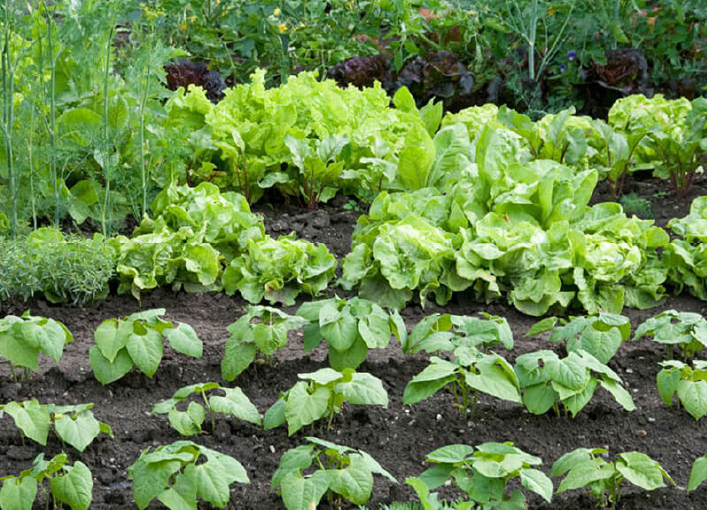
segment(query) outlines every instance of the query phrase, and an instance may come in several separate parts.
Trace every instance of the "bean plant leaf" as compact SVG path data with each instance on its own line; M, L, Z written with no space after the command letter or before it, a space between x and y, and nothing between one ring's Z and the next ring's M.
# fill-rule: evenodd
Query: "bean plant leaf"
M128 337L126 344L127 350L136 366L147 376L151 377L156 373L163 355L163 348L162 335L157 331L153 329L148 329L143 327L141 331L135 332Z
M111 363L114 363L116 355L125 347L127 338L123 335L118 334L119 321L116 319L109 319L100 324L94 333L94 339L98 348L103 356Z
M707 480L707 456L703 456L695 460L691 470L688 484L687 491L690 492L694 490L706 480Z
M214 395L209 398L209 404L213 412L230 414L240 419L254 424L260 426L262 421L260 414L257 409L239 387L234 388L221 388L227 394L223 396Z
M172 347L176 351L194 358L201 358L203 351L203 344L192 327L188 324L184 323L180 323L177 327L164 330L164 334Z
M224 356L221 367L222 377L227 381L232 381L252 364L256 357L257 346L253 343L244 344L239 342L237 338L231 337L226 343Z
M37 493L38 483L35 477L10 477L3 480L0 490L0 507L4 510L32 510Z
M664 477L673 483L672 479L658 463L645 454L638 452L627 452L619 455L616 464L616 469L630 482L646 490L654 490L661 487L665 487Z
M76 461L73 466L65 468L65 473L51 479L50 483L53 496L59 502L64 503L70 506L72 510L87 510L90 506L92 501L93 479L92 473L86 465L79 461Z
M129 372L133 368L134 363L126 347L120 350L112 363L103 355L98 347L94 346L89 351L89 359L96 379L103 385L105 385L120 379Z
M310 394L308 390L309 386L307 382L301 381L293 386L289 391L286 409L286 417L288 425L288 435L291 435L303 427L316 421L326 415L331 394L331 390L325 386L319 386Z
M335 389L336 393L342 393L346 401L352 404L369 405L377 405L388 406L388 394L384 388L381 380L368 373L355 373L350 382L340 382L336 384Z
M324 494L326 493L329 487L329 480L324 471L318 471L308 478L304 478L297 472L290 472L283 478L281 484L282 498L287 510L315 510Z
M678 396L686 411L696 420L698 420L707 413L707 381L703 380L697 381L690 381L682 380L678 382L677 390Z
M187 437L196 435L201 433L203 423L205 419L205 411L203 407L195 402L190 402L187 407L187 411L180 411L175 408L169 409L168 416L171 426L182 435Z
M171 510L192 510L197 507L197 489L194 481L184 473L179 473L175 478L174 484L157 496L158 500Z
M354 504L361 505L365 504L370 497L373 487L373 477L365 462L360 455L349 455L350 461L350 465L343 469L339 469L327 470L327 476L329 483L329 489L336 493L341 495L347 500Z
M48 436L50 420L50 415L44 406L41 406L37 400L31 400L20 404L12 402L0 407L0 410L3 410L14 419L16 425L23 433L26 436L42 445L46 445Z
M58 436L65 442L82 452L91 444L101 431L99 422L93 415L91 411L85 410L74 415L64 414L59 417L55 416L54 423L55 430Z
M520 471L521 482L524 487L539 495L549 503L551 501L553 493L553 485L551 480L541 471L534 469L524 469Z

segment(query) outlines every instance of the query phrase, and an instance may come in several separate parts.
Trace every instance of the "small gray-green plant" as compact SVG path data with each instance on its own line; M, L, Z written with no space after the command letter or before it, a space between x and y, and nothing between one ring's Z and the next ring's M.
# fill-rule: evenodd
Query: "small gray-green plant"
M98 421L92 413L93 403L60 406L52 404L43 405L34 399L23 402L11 402L0 406L0 412L4 412L11 416L19 429L23 445L25 436L46 447L50 426L53 426L55 432L61 441L72 446L82 453L100 433L108 434L112 439L113 435L111 427L105 423Z
M140 456L128 469L128 478L133 481L133 499L140 510L145 509L155 498L171 510L197 509L197 499L201 498L213 507L224 508L230 500L229 486L235 482L247 484L250 482L245 469L236 459L190 441L178 441L169 445L161 446L152 451L148 448L142 452Z
M304 380L298 382L290 389L281 395L279 399L264 415L264 429L269 430L288 423L288 436L293 434L305 426L312 423L327 416L329 429L335 415L340 413L344 403L359 405L377 405L388 406L388 395L380 379L368 373L357 373L352 369L345 369L339 372L329 368L324 368L312 373L298 374L299 378Z
M257 409L239 387L225 388L213 382L191 385L180 388L171 398L154 405L152 410L152 414L167 414L172 427L184 436L193 436L201 433L207 410L211 421L212 431L215 427L214 420L214 413L228 414L261 427L262 419ZM194 393L201 395L204 405L193 401L188 404L186 411L181 411L176 408L178 404L185 401ZM218 390L224 392L225 396L215 394L207 397L207 392Z
M519 356L516 361L515 370L520 387L524 390L523 402L530 413L541 415L552 409L559 418L561 407L566 417L569 412L574 417L588 404L598 387L604 388L626 411L632 411L636 408L630 394L622 385L620 377L610 368L585 351L578 349L569 353L567 357L562 359L553 351L543 350Z
M622 195L619 200L627 216L632 216L634 215L641 219L647 220L654 219L655 215L650 201L644 198L639 197L635 192Z
M664 368L657 374L657 385L660 396L666 405L672 405L674 395L676 394L679 402L692 417L698 420L707 413L707 361L693 360L694 368L677 360L670 360L659 363Z
M631 329L630 319L621 315L602 312L596 315L588 316L570 317L569 323L565 318L549 317L538 322L531 327L526 336L532 336L552 330L549 342L564 342L568 353L581 349L592 355L602 363L606 364L616 353L621 344L629 338ZM559 320L561 326L556 326Z
M471 402L473 415L478 399L478 392L485 393L500 399L518 403L522 402L518 380L511 365L501 356L493 353L486 354L470 346L461 346L454 350L453 361L448 361L435 356L431 357L429 365L409 382L404 390L403 403L409 405L417 403L430 397L443 388L448 387L457 401L455 405L460 409L462 418L466 419L468 415L468 408ZM473 391L473 402L470 400Z
M132 314L122 319L107 319L94 331L95 346L89 350L89 359L96 379L104 385L120 379L136 365L147 377L152 377L159 367L163 354L163 336L168 340L174 350L197 359L202 356L203 346L192 327L185 323L179 323L176 327L170 322L163 320L159 317L165 314L165 309L154 309Z
M526 498L520 490L514 490L511 495L507 495L507 486L510 479L519 478L523 487L539 495L548 502L552 500L553 488L552 481L541 471L534 467L542 464L542 459L524 452L509 442L502 443L490 442L474 447L462 444L448 445L429 453L426 460L435 464L416 478L406 478L406 484L412 486L420 499L424 510L438 510L445 507L437 500L438 494L430 492L450 481L466 495L468 501L458 503L455 508L462 510L504 508L526 508Z
M328 357L330 366L336 370L350 368L355 369L366 359L369 348L386 348L393 332L397 333L399 328L393 326L393 317L372 301L355 297L348 300L335 298L303 303L296 314L310 322L304 328L304 348L306 352L316 348L324 339L328 345Z
M0 356L8 361L13 377L17 380L17 368L21 368L23 377L27 378L30 370L38 371L38 356L40 352L50 357L58 363L63 353L64 346L73 340L73 336L63 324L55 320L37 316L31 316L27 310L21 317L9 315L0 320Z
M249 306L246 314L226 328L231 335L226 343L224 356L221 366L222 378L227 381L232 381L255 361L259 353L268 361L273 355L275 350L283 348L287 345L289 331L298 329L309 323L303 317L291 316L275 308L264 306Z
M667 310L643 322L636 330L633 340L638 340L645 336L651 336L654 342L667 345L667 358L672 360L674 346L679 345L684 359L690 359L707 345L707 321L700 313L684 312L679 312L675 310Z
M396 479L384 469L379 463L363 450L358 450L319 439L315 437L305 437L309 443L289 450L282 455L279 466L272 478L271 489L278 490L287 510L308 510L318 507L320 500L326 495L331 508L341 508L342 499L357 505L363 505L370 499L373 487L373 474L380 474L396 484Z
M649 491L665 486L664 479L674 484L669 474L655 461L645 454L637 452L622 453L618 455L615 462L608 461L601 457L609 453L604 449L597 448L591 449L579 448L560 457L552 466L551 475L555 477L565 476L557 489L556 494L588 486L599 508L615 508L620 501L622 486L624 479L639 487Z
M38 487L41 487L46 497L46 507L49 508L50 492L53 503L53 508L60 508L63 503L73 510L86 510L90 507L92 500L93 478L92 473L86 465L79 461L70 466L66 453L62 453L49 460L44 460L44 454L40 453L33 461L32 468L21 471L19 476L8 476L1 478L2 484L0 491L0 508L7 509L32 510L36 498ZM43 483L49 480L49 488Z

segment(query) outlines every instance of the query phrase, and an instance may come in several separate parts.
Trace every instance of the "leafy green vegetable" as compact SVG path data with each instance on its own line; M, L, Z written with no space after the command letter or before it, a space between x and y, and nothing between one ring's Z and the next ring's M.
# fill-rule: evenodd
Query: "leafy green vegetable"
M458 508L509 508L523 508L527 507L525 497L517 488L511 495L507 495L507 484L511 479L519 478L523 487L539 495L549 503L552 498L553 488L551 480L541 471L534 467L542 464L542 460L538 457L530 455L515 447L512 442L500 443L491 442L481 444L475 447L462 444L448 445L429 453L426 460L434 465L416 478L406 478L406 484L411 485L420 499L425 510L435 510L436 495L429 492L450 481L465 494L471 503Z
M237 418L260 426L262 422L261 417L257 409L239 387L230 388L222 387L216 383L210 382L182 387L175 392L171 398L155 404L152 409L152 414L167 414L172 427L184 436L192 436L201 434L205 415L204 405L208 410L213 432L215 426L214 417L215 413L229 414ZM193 401L189 402L186 411L178 410L177 405L185 401L194 393L201 395L204 406ZM214 394L208 397L206 393L214 390L222 391L226 396Z
M666 405L671 405L675 394L686 411L697 421L707 413L707 361L693 360L693 367L676 360L670 360L659 363L664 368L657 374L657 383L659 394Z
M651 336L653 341L667 345L668 351L668 359L672 359L672 350L674 345L679 345L684 358L691 358L707 345L707 322L701 314L689 312L678 312L674 310L667 310L657 315L648 319L637 328L633 338L634 342L645 336Z
M620 453L615 462L608 462L602 457L609 452L604 449L597 448L591 449L579 448L560 457L553 465L551 472L552 477L565 476L557 490L558 494L569 490L573 490L588 486L598 506L602 508L615 508L620 501L622 487L624 479L641 488L651 491L665 486L664 478L674 484L669 474L655 461L643 453L635 452Z
M356 505L364 505L370 498L373 488L373 474L381 475L396 483L395 478L382 468L379 463L363 450L357 450L312 437L305 437L309 443L289 450L282 455L279 467L272 477L271 490L278 490L287 510L309 510L317 507L324 494L330 494L330 501L334 500L331 496L336 494L339 499L338 507L343 499ZM313 472L305 476L303 472L314 465L319 468Z
M253 363L259 352L267 360L274 354L275 350L283 348L287 345L289 331L298 329L309 323L303 317L291 316L275 308L263 306L249 306L246 314L226 328L231 335L226 342L224 357L221 366L222 377L227 381L232 381Z
M178 441L169 445L161 446L152 451L148 448L142 452L139 458L128 469L128 478L133 480L133 498L138 507L143 510L156 498L168 508L173 510L189 508L196 510L199 497L214 507L223 508L228 504L230 497L229 485L235 482L248 484L250 482L244 467L234 458L189 441Z
M352 369L345 369L339 372L329 368L324 368L312 373L298 374L299 378L304 380L298 382L290 389L280 396L279 400L264 414L264 429L269 430L288 423L288 435L292 435L303 427L325 417L329 417L329 428L335 415L341 412L343 404L347 402L356 405L380 405L388 407L388 395L380 379L367 373L357 373Z
M100 324L94 333L95 346L89 350L89 359L96 379L103 385L119 380L136 365L147 377L152 377L159 367L163 354L163 337L168 340L174 350L197 359L202 356L203 345L191 326L185 323L179 323L176 327L170 322L163 320L159 317L165 314L165 309L153 309L132 314L122 319L109 319Z
M58 363L63 353L64 346L73 340L73 336L63 324L57 321L38 316L31 316L27 310L22 316L6 315L0 322L0 355L8 361L12 371L13 377L17 378L16 367L20 367L25 371L38 369L38 356L40 352L48 356Z
M8 509L31 510L36 499L37 489L45 480L49 480L49 491L42 487L45 493L51 492L55 503L68 505L72 510L89 510L92 500L93 477L88 467L79 460L70 466L66 453L62 453L49 460L44 460L44 453L40 453L34 460L32 468L21 471L20 476L7 476L2 478L2 487L0 491L0 507Z
M523 390L523 400L528 411L534 414L543 414L552 409L560 417L560 403L564 409L565 416L569 412L574 417L588 404L598 387L604 388L628 412L636 408L629 392L623 388L621 379L614 371L587 352L578 348L561 360L553 351L543 350L519 356L516 361L515 370L519 385Z
M41 405L37 400L33 399L25 402L10 402L4 405L0 405L0 409L12 417L16 426L20 429L22 437L26 436L40 444L46 446L50 425L53 425L55 433L64 442L83 452L101 432L113 438L113 433L111 427L95 418L92 412L93 404L84 404L59 406L54 404Z

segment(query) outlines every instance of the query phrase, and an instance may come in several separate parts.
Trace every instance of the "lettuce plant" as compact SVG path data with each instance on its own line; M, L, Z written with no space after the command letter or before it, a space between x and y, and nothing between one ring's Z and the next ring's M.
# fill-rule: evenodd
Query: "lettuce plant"
M540 415L552 409L559 418L561 406L564 410L565 417L569 412L574 417L588 404L598 387L604 388L627 411L635 411L635 405L629 392L623 387L620 377L606 365L600 362L592 355L581 349L569 352L567 357L562 359L553 351L543 350L519 356L516 361L515 370L519 385L523 390L523 401L529 412Z
M537 335L552 330L549 340L551 342L564 342L568 353L580 349L592 355L601 363L606 364L616 353L621 344L629 338L631 329L630 320L621 315L606 313L600 313L594 316L571 317L569 321L562 318L549 317L540 321L531 327L526 336ZM561 324L558 328L557 322Z
M192 436L201 434L204 420L206 415L205 406L211 420L212 432L215 428L214 414L219 413L231 415L239 419L261 426L262 422L261 417L257 409L239 387L230 388L222 387L216 383L210 382L185 386L176 391L171 398L155 404L152 409L152 414L168 414L169 421L172 427L183 436ZM189 402L185 411L178 410L177 405L187 400L191 395L196 393L202 397L203 405L193 401ZM206 393L215 390L225 393L225 396L213 394L208 397Z
M202 356L203 346L192 327L185 323L179 323L176 327L170 322L163 320L159 317L165 314L166 309L153 309L132 314L122 319L109 319L100 324L94 333L95 346L89 350L89 359L96 379L103 385L119 380L136 365L146 376L151 377L156 373L163 355L163 337L168 340L174 350L197 359Z
M278 490L287 510L308 510L318 507L320 500L326 495L331 507L340 507L343 500L358 505L363 505L370 499L373 488L373 474L381 475L396 483L396 479L385 470L376 460L363 450L358 450L319 439L315 437L305 437L308 443L289 450L282 455L279 466L271 481L271 490Z
M328 356L330 367L340 371L346 368L355 369L366 360L368 349L377 348L382 349L388 345L393 332L398 332L396 328L391 327L393 317L376 304L370 301L355 297L348 300L335 298L325 300L302 303L296 314L308 321L304 331L304 352L314 349L324 340L328 345Z
M501 356L493 353L485 354L470 346L460 346L455 349L452 362L434 356L430 358L430 364L410 381L404 389L403 404L409 405L417 403L428 398L441 389L449 387L457 402L455 406L459 408L463 419L467 418L470 403L474 413L478 399L478 392L485 393L500 399L518 403L521 403L521 395L518 380L511 365ZM470 398L473 391L473 402Z
M58 508L63 504L68 505L71 510L89 510L92 501L93 479L92 473L84 463L77 461L71 465L66 454L62 452L49 460L44 460L44 454L40 453L33 461L32 468L24 470L17 476L8 476L1 478L2 484L0 491L0 507L4 509L32 510L36 498L38 486L42 486L47 498L47 508L49 504L49 492L53 501L53 507ZM47 491L42 484L49 480L49 490Z
M564 476L557 490L557 494L570 490L588 487L593 495L598 506L602 508L615 508L620 501L622 487L624 479L641 488L650 491L665 486L664 479L674 484L669 474L655 461L645 454L637 452L629 452L618 454L615 462L604 460L603 456L607 454L607 450L598 448L591 449L579 448L560 457L552 466L551 474L554 478Z
M671 406L675 395L684 408L694 419L698 420L707 413L707 361L693 360L694 368L677 360L670 360L659 363L664 368L657 374L657 386L660 395L665 404Z
M264 414L264 430L272 429L288 423L288 436L293 434L305 426L313 423L321 418L328 417L328 427L330 427L335 415L341 412L343 404L388 406L388 395L380 379L368 373L357 373L352 369L345 369L339 372L329 368L324 368L312 373L297 374L301 380L290 389L281 395L277 402Z
M462 444L444 446L428 454L426 460L434 465L416 478L406 478L406 484L411 485L420 499L424 510L437 510L442 507L435 494L430 492L450 481L464 493L468 501L460 503L454 508L467 510L493 508L527 508L526 499L522 492L516 489L510 495L506 494L509 480L519 478L523 487L537 494L549 503L552 499L553 487L551 480L541 471L534 467L542 464L542 459L524 452L509 442L502 443L490 442L474 447Z
M133 481L133 499L140 510L144 510L155 498L170 509L197 509L197 500L201 498L213 507L224 508L230 500L229 486L234 482L250 484L245 468L234 458L190 441L178 441L169 445L161 446L152 451L148 448L142 452L140 456L128 469L128 478Z
M653 341L667 346L667 359L673 359L673 346L679 345L684 359L691 359L707 345L707 321L700 313L684 312L679 312L675 310L667 310L646 320L636 330L633 339L635 341L648 336L652 337Z
M269 360L277 349L284 348L287 344L289 331L298 329L309 323L303 317L291 316L275 308L264 306L249 306L246 314L226 328L231 335L226 342L224 357L221 364L222 377L227 381L232 381L255 361L258 354Z
M48 356L58 363L63 353L64 346L73 340L73 336L61 322L38 316L31 316L27 310L21 317L9 315L0 320L0 356L6 359L9 364L13 377L17 380L16 368L22 368L25 378L30 370L38 371L38 356L40 352Z
M59 406L54 404L43 405L35 399L23 402L10 402L4 405L0 405L0 410L12 417L23 439L25 436L46 447L50 426L53 426L55 432L61 441L70 445L82 453L100 433L108 434L112 439L113 435L111 427L105 423L98 421L92 413L93 404L84 404Z

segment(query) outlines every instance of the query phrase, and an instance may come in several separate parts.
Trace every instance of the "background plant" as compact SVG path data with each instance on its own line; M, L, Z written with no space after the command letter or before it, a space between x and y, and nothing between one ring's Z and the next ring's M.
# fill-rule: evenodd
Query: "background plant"
M684 360L691 359L707 345L707 322L701 314L689 312L679 312L675 310L667 310L646 320L636 330L633 338L634 342L644 337L651 337L654 342L666 345L666 356L670 361L673 357L673 347L679 345Z
M698 420L707 413L707 361L693 360L693 367L676 360L660 362L663 369L657 374L657 383L659 394L666 405L671 406L676 393L679 402L692 417Z

